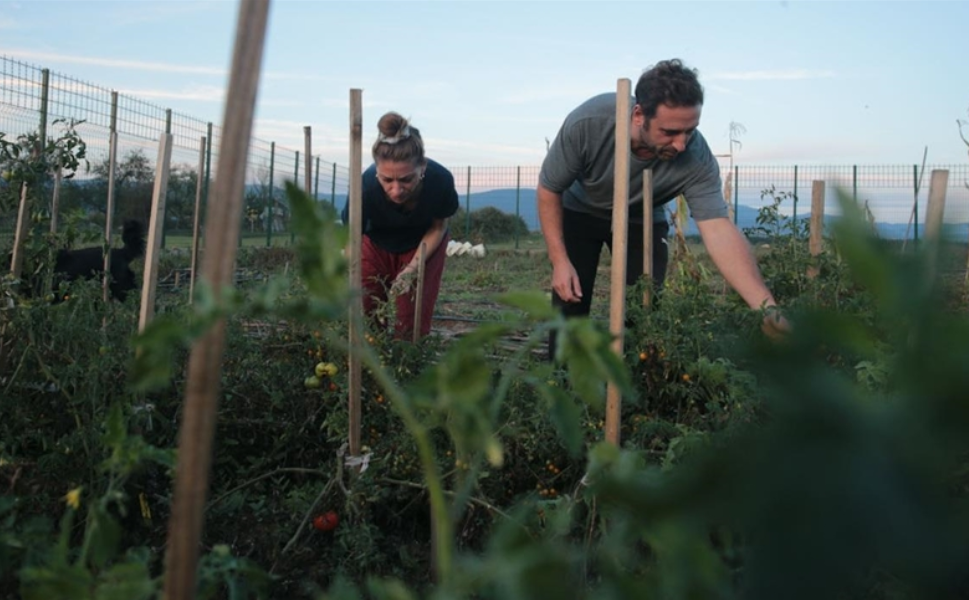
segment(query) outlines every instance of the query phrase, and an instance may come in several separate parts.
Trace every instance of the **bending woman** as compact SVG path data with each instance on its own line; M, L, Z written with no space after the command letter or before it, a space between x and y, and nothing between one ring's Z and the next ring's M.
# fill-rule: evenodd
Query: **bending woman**
M374 163L362 175L362 224L363 230L361 258L364 314L377 324L384 325L375 313L391 296L395 296L397 313L395 335L401 339L409 339L412 335L416 311L414 282L417 275L420 243L425 243L425 264L420 323L420 336L429 334L444 268L448 235L447 221L458 209L458 199L453 176L445 167L426 157L420 132L398 113L389 112L378 120L378 136L372 148ZM349 203L342 212L343 222L348 223Z

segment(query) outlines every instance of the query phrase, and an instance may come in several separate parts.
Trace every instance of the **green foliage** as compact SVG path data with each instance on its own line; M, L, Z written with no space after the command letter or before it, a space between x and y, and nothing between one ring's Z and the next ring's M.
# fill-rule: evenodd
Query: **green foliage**
M524 220L518 215L505 213L494 207L490 206L471 211L469 225L466 211L461 207L449 221L449 226L452 239L465 240L475 243L492 244L512 240L517 236L528 236L528 227Z
M835 258L808 260L801 235L766 221L771 247L764 257L777 277L792 269L787 303L795 329L782 343L768 343L756 334L760 316L729 295L710 294L719 283L690 256L677 255L665 287L643 308L644 285L630 291L624 356L613 355L611 336L600 321L560 319L543 292L516 291L488 299L496 316L449 341L432 336L415 345L373 333L362 336L362 456L348 457L345 444L350 421L346 306L351 300L343 257L346 233L328 212L293 188L286 191L300 230L294 255L269 251L243 259L269 272L297 256L295 275L216 294L204 280L191 307L161 295L157 321L134 339L132 306L98 306L96 286L76 288L69 303L6 308L0 330L4 379L0 407L0 475L25 474L10 490L39 489L29 504L19 497L0 498L0 562L16 579L0 577L0 598L15 586L23 597L153 597L158 591L175 434L185 390L185 361L189 345L218 321L227 326L221 400L199 579L199 597L262 598L903 598L956 597L969 547L965 510L968 413L965 408L969 329L964 314L942 309L942 290L927 274L929 252L896 257L886 252L852 204L832 230ZM610 382L622 391L621 448L603 442L605 388ZM84 524L64 520L79 518L61 497L81 487ZM302 384L319 361L336 367L311 389ZM314 529L313 518L329 510L340 516L335 530ZM556 362L539 356L552 330L560 341ZM821 266L816 278L802 277L808 266Z

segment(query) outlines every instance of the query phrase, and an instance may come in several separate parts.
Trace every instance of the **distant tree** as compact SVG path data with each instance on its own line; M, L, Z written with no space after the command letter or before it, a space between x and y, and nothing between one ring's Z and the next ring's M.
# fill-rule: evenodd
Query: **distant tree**
M115 220L138 219L145 223L150 219L152 198L154 190L155 167L141 148L129 151L115 167ZM170 168L166 200L166 226L170 229L186 230L192 228L198 174L195 168L187 165L174 165ZM103 212L106 206L107 188L109 173L109 160L106 158L93 166L91 170L95 177L93 181L80 186L91 189L81 194L84 207Z
M154 181L154 166L141 148L129 151L115 167L115 220L137 219L145 223L149 220ZM91 170L106 192L110 165L107 157L93 166ZM105 211L106 197L101 204L100 210Z
M494 207L488 206L470 212L470 230L466 226L468 221L464 208L459 208L456 214L449 221L452 239L458 239L475 243L495 243L512 239L517 235L528 235L528 227L524 220L519 216L506 213Z
M166 219L169 228L181 230L190 230L193 225L198 174L195 169L187 165L176 165L171 168L169 176L166 204Z

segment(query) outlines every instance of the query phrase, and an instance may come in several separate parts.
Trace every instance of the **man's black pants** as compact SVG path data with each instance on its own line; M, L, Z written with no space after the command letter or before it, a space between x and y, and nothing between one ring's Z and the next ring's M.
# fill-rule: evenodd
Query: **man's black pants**
M564 303L556 292L552 290L552 304L567 317L587 316L590 312L592 298L602 247L606 244L612 253L612 224L610 220L603 219L584 213L563 209L563 237L567 253L577 273L581 287L582 297L580 302ZM655 288L660 289L666 275L669 252L666 241L669 230L669 223L663 220L654 222L653 237L652 276ZM634 285L643 275L643 244L642 225L629 223L626 270L626 285ZM549 357L555 357L555 332L549 338Z

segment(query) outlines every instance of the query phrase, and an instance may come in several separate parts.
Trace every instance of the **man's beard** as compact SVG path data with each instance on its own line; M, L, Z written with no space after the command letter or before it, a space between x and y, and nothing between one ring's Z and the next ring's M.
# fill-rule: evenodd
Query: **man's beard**
M680 154L672 145L660 146L656 146L644 141L639 141L638 145L633 152L638 158L646 160L655 159L666 161L674 159ZM648 156L643 156L644 152Z
M644 143L644 147L658 159L664 161L675 159L680 153L680 152L671 145L661 146L655 146L648 143Z

